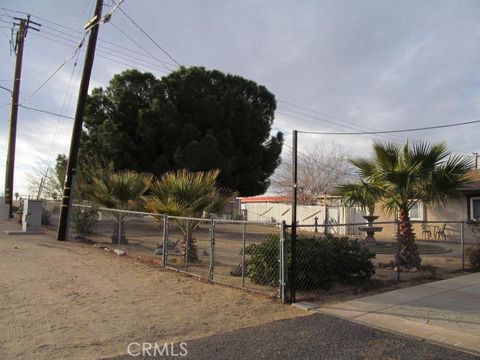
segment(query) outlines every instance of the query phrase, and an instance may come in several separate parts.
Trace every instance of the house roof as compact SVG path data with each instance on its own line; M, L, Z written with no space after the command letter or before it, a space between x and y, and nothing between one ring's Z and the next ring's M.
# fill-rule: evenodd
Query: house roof
M276 203L291 202L291 197L289 196L253 196L249 197L244 197L240 198L241 203L252 203L269 202Z
M473 170L469 173L468 178L469 182L466 184L460 187L460 190L465 193L474 193L472 192L479 193L480 191L480 171L478 170Z

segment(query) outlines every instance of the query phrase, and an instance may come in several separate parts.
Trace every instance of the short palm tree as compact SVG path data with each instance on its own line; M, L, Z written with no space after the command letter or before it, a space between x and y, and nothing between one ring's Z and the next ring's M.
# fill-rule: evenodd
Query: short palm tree
M130 171L111 172L109 168L95 172L92 183L86 187L86 192L95 203L101 206L121 210L134 210L141 207L142 196L148 188L152 179L152 175ZM123 225L127 215L126 213L114 212L115 221L112 239L112 243L127 243L124 233L124 226L121 226L123 234L119 234L119 224Z
M223 209L230 199L234 198L236 193L227 189L217 188L216 183L220 171L216 170L205 172L190 172L187 170L177 170L179 171L165 173L160 179L154 180L150 188L150 194L145 199L145 205L148 210L157 213L164 213L173 216L196 218L202 217L206 213L215 213ZM199 222L194 220L176 219L178 225L183 234L183 242L182 251L184 256L186 255L189 262L195 262L199 259L197 249L193 235L193 231L198 227Z
M409 216L410 209L420 201L427 205L436 203L445 205L448 198L459 194L459 188L468 182L467 176L471 166L470 161L462 157L450 155L444 143L431 144L424 142L420 142L412 144L407 143L403 146L386 142L375 142L374 147L374 156L371 160L363 158L350 161L358 170L363 182L380 195L385 209L398 214L399 226L398 236L399 249L396 255L396 265L408 268L419 268L421 261L415 242L415 236Z
M342 197L343 203L347 206L356 206L360 207L363 211L367 211L369 215L373 216L374 214L376 205L381 198L382 193L375 187L369 184L363 180L358 181L360 182L354 183L347 183L339 186L335 188L334 193Z

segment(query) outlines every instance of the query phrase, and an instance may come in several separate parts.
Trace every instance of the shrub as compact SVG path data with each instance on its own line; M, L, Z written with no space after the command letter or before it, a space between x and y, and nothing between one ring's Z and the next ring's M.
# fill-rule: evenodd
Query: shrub
M303 290L318 288L327 288L335 282L348 282L360 279L368 279L375 273L374 266L371 260L376 255L368 249L360 245L358 241L348 239L347 237L337 238L330 234L323 238L317 238L301 236L297 238L297 288ZM279 238L276 234L262 243L249 245L246 249L246 254L250 255L248 274L249 278L258 284L274 286L278 283L279 269L278 257L279 253ZM291 258L289 253L288 266L290 272ZM286 246L290 249L289 240Z
M466 253L469 258L470 266L473 271L480 271L480 245L476 245L467 249Z
M92 232L92 228L97 218L98 214L98 208L94 207L88 208L79 208L75 207L72 212L72 223L75 230L78 235L84 235L88 234Z
M279 256L279 235L271 235L268 239L261 243L257 244L251 244L246 247L245 250L246 255L250 255L249 264L247 272L247 276L256 283L264 285L274 286L278 284L279 274L279 264L278 260Z

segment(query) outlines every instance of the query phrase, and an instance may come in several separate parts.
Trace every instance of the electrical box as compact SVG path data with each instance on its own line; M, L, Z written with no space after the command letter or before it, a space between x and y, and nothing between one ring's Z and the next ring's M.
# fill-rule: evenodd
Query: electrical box
M22 219L22 232L37 232L41 231L43 206L43 200L36 200L26 199L24 201L24 205Z
M8 204L4 204L4 198L0 196L0 220L8 220L9 218L9 210L10 206Z

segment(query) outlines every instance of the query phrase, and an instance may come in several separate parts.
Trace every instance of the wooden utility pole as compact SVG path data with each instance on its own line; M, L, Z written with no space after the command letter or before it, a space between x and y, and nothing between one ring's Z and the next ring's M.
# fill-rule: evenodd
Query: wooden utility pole
M30 20L30 15L28 15L26 19L14 18L15 20L19 20L19 29L17 32L15 45L16 57L14 78L12 95L11 112L9 136L6 164L5 187L4 193L5 197L4 202L9 205L9 217L12 217L14 174L15 154L18 110L20 86L22 65L23 59L24 41L26 37L28 29L39 30L29 25L32 23L41 27L41 25Z
M66 241L68 236L69 214L70 208L72 204L73 193L75 182L78 155L82 129L85 106L88 94L89 83L93 65L96 45L102 12L103 0L97 0L95 10L94 16L90 22L85 26L86 29L91 28L85 58L84 66L80 86L77 104L68 159L62 201L60 216L57 235L57 240Z

